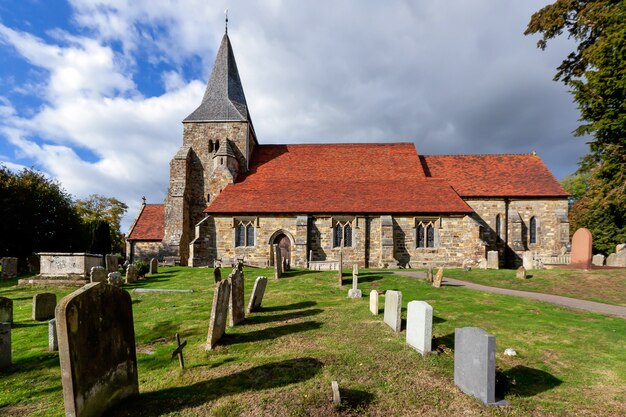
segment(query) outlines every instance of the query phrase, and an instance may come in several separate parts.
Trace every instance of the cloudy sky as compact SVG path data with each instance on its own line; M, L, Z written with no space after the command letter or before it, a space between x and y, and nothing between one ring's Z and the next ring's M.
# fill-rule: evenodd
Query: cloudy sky
M531 14L550 2L545 0L350 1L118 0L0 0L0 162L12 169L34 167L59 180L67 191L79 198L95 193L120 198L130 206L123 228L136 216L143 194L151 202L162 202L167 191L169 161L182 142L182 120L199 105L224 28L224 8L229 8L229 32L259 143L352 142L413 142L421 154L496 153L526 153L536 150L559 180L576 169L577 160L588 150L584 139L572 137L579 115L565 86L551 80L558 65L574 46L566 38L552 42L544 52L535 47L537 38L522 35Z

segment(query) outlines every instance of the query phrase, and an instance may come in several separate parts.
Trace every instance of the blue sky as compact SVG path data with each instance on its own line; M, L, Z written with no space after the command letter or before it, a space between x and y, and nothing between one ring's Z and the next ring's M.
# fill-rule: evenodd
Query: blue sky
M552 81L555 69L574 46L565 39L556 40L544 52L535 48L536 38L522 36L531 14L549 2L502 0L399 1L395 2L323 0L315 2L273 1L139 0L0 0L0 161L12 169L34 167L57 179L77 198L96 193L119 198L131 206L123 227L127 227L136 214L143 194L152 202L162 202L168 186L169 161L182 143L182 119L198 106L224 29L224 8L230 8L230 35L257 135L261 143L349 142L413 142L421 154L494 153L526 153L536 150L558 179L573 171L587 148L584 139L572 137L579 115L565 86Z

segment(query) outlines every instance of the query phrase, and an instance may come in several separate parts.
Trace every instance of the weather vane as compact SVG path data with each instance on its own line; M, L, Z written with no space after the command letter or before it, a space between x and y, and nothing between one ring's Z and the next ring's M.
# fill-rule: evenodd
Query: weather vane
M225 16L225 32L227 35L228 31L228 8L226 8L224 12Z

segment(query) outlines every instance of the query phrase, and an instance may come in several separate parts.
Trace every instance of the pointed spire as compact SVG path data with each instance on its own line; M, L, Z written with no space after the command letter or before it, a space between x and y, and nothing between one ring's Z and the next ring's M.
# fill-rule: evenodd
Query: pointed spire
M184 120L184 122L203 121L249 121L249 117L246 100L236 64L230 40L226 32L222 39L202 102L199 107Z

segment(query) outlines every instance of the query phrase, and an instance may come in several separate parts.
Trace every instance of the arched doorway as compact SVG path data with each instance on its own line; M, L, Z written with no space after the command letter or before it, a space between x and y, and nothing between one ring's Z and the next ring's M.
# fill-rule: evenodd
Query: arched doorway
M283 261L283 265L285 270L290 267L291 251L291 242L288 236L282 233L277 235L274 240L274 244L277 244L281 254L281 257Z

